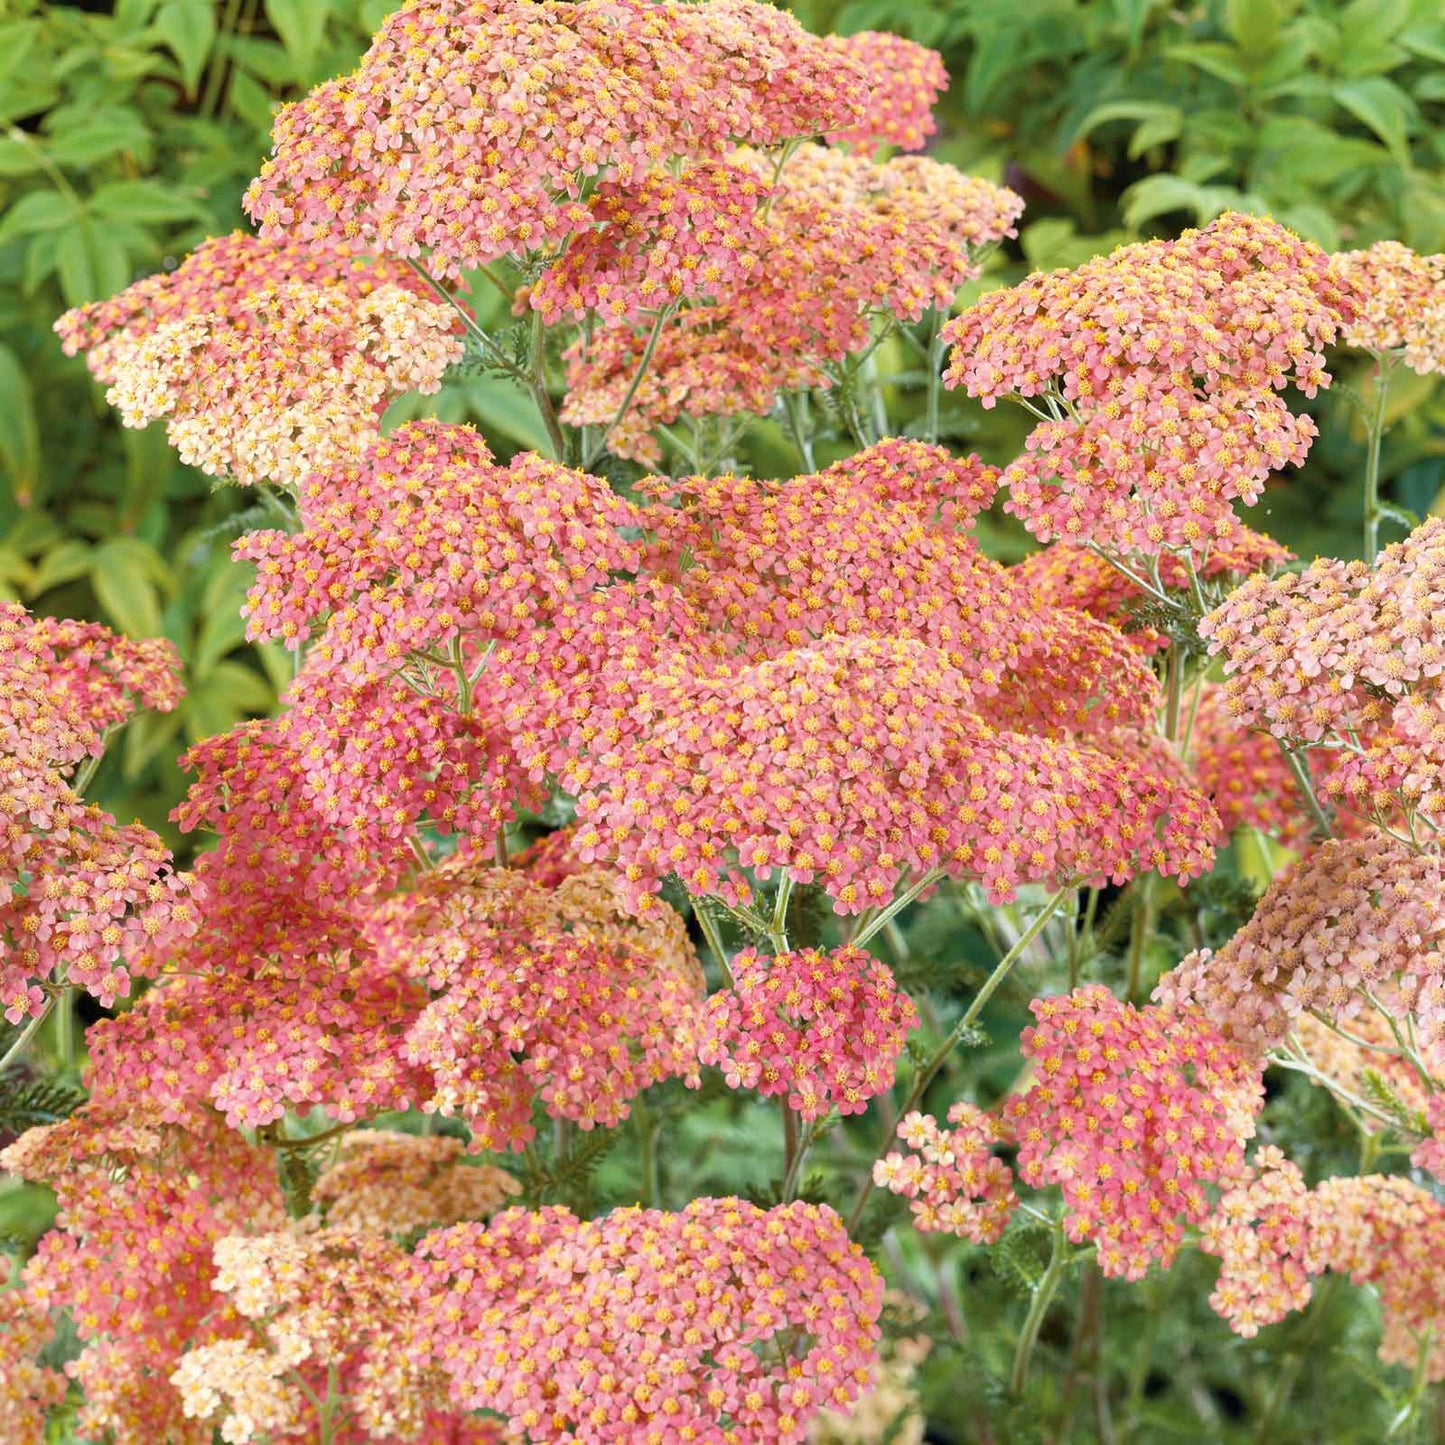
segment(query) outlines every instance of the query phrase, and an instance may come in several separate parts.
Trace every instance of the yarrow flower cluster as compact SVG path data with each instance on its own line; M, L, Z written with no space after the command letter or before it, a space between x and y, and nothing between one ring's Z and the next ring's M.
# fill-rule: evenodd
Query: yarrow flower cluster
M284 235L304 243L345 239L403 257L427 250L447 272L557 246L593 219L579 197L585 181L598 176L628 187L673 157L721 158L731 139L771 147L792 138L847 130L863 123L869 91L869 69L849 53L805 32L792 17L756 0L710 0L704 4L596 0L543 4L528 0L415 0L388 18L354 73L318 87L277 116L274 155L247 193L245 206L265 237Z
M79 767L103 753L107 736L142 706L169 712L180 699L179 658L165 640L130 641L96 624L32 617L17 603L0 602L0 913L0 1009L12 1024L46 1010L46 987L66 982L91 992L107 1006L130 989L125 954L162 929L186 929L188 908L177 896L170 855L159 837L139 823L119 826L112 816L80 799L73 786Z
M847 129L833 132L826 138L834 144L850 144L861 153L887 144L908 152L922 149L936 129L933 110L939 96L948 86L948 75L940 54L896 34L863 30L850 35L828 37L833 48L866 67L869 95L865 116Z
M737 954L729 964L732 986L708 999L699 1026L699 1059L721 1067L730 1086L756 1089L760 1094L785 1096L789 1107L805 1120L817 1120L835 1109L842 1114L862 1113L870 1099L892 1087L897 1059L919 1017L910 999L898 990L888 967L860 948L806 949L766 957L751 949Z
M379 434L380 415L389 402L408 390L437 391L446 368L463 354L457 315L404 266L362 258L347 244L297 245L263 241L239 232L205 242L173 272L146 277L112 299L69 311L55 324L68 355L86 351L88 364L127 426L140 427L164 417L169 439L183 460L214 476L295 487L312 468L333 466L361 451Z
M697 1199L675 1214L629 1207L588 1223L555 1206L536 1213L506 1210L484 1228L465 1224L430 1234L421 1243L410 1288L419 1342L450 1378L457 1406L496 1412L533 1441L622 1442L659 1445L678 1440L799 1442L820 1408L845 1409L870 1383L883 1283L831 1209L798 1201L767 1210L736 1199Z
M994 1243L1001 1237L1018 1204L1011 1173L993 1151L1010 1138L1003 1120L961 1100L950 1107L947 1118L950 1127L942 1129L932 1116L915 1112L906 1115L896 1133L912 1153L891 1152L874 1164L874 1183L908 1199L916 1228L926 1231L952 1233L978 1244Z
M1341 253L1334 257L1335 267L1355 295L1355 315L1343 329L1341 340L1349 346L1378 353L1398 353L1408 369L1422 375L1445 372L1445 255L1421 256L1399 242L1386 239L1362 250Z
M1072 1240L1096 1240L1100 1271L1107 1276L1141 1279L1153 1260L1168 1266L1182 1242L1185 1226L1202 1222L1213 1207L1205 1185L1230 1179L1243 1164L1243 1142L1253 1133L1253 1116L1264 1102L1259 1070L1201 1015L1163 1008L1134 1009L1101 986L1087 986L1065 997L1038 999L1030 1006L1038 1022L1022 1034L1021 1052L1034 1063L1035 1080L1026 1093L1008 1102L1004 1113L1018 1141L1018 1177L1032 1186L1060 1185L1066 1202L1065 1225Z
M986 296L950 322L944 332L954 349L946 380L993 406L1001 397L1019 396L1041 414L1023 456L1004 470L1011 509L1039 539L1090 542L1118 553L1156 555L1172 548L1206 556L1213 545L1230 541L1238 525L1230 504L1254 502L1269 474L1302 460L1315 433L1311 420L1290 413L1280 393L1291 383L1310 395L1328 383L1323 351L1354 312L1351 294L1322 251L1269 220L1230 213L1178 240L1132 244L1071 271L1047 272Z
M1445 1060L1445 966L1438 950L1445 935L1445 902L1439 856L1414 850L1407 842L1371 829L1353 838L1327 840L1290 865L1270 886L1249 922L1217 951L1194 951L1162 980L1156 996L1167 1004L1201 1009L1232 1039L1260 1051L1283 1043L1294 1020L1310 1010L1329 1023L1346 1025L1375 998L1397 1019L1414 1013L1421 1050L1433 1061Z
M47 1311L23 1291L12 1286L8 1265L0 1274L0 1426L5 1439L19 1445L43 1445L49 1412L63 1401L66 1391L66 1379L60 1372L42 1365L38 1359L53 1330Z

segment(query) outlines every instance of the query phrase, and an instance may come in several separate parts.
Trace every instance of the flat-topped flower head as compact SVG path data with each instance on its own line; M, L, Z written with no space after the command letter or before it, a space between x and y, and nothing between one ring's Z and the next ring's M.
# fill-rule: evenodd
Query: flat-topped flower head
M1012 509L1042 541L1092 542L1117 552L1155 554L1170 548L1204 552L1217 543L1228 543L1238 525L1230 504L1255 500L1269 474L1302 460L1315 433L1312 422L1289 412L1279 392L1292 383L1309 395L1328 382L1323 353L1353 309L1349 292L1323 252L1270 221L1232 213L1178 239L1129 245L1071 271L1047 272L982 298L950 322L944 333L955 348L945 380L992 405L1001 397L1041 398L1050 415L1031 432L1024 455L1004 470Z
M1243 1163L1243 1142L1253 1131L1253 1116L1264 1102L1260 1071L1200 1013L1123 1004L1101 986L1088 986L1066 996L1036 1000L1031 1007L1038 1022L1022 1035L1022 1053L1033 1062L1034 1081L1026 1093L1008 1102L1004 1112L1018 1143L1018 1177L1035 1188L1057 1183L1064 1192L1066 1227L1072 1239L1097 1241L1099 1267L1104 1275L1140 1279L1154 1260L1167 1267L1183 1241L1185 1225L1199 1224L1211 1210L1206 1185L1231 1179Z
M876 1348L883 1282L831 1209L798 1201L766 1210L737 1199L700 1198L675 1213L624 1207L596 1221L581 1222L564 1209L506 1210L484 1227L464 1224L425 1236L419 1247L410 1291L420 1344L450 1377L457 1406L494 1412L536 1442L577 1441L656 1445L685 1440L802 1442L811 1418L821 1409L845 1410L869 1384Z
M871 92L863 119L847 129L831 133L827 138L833 144L848 144L865 153L887 144L904 151L921 150L937 129L933 111L939 95L948 88L949 80L943 57L934 50L889 32L863 31L829 38L840 52L865 65Z
M1218 950L1193 952L1162 980L1157 998L1204 1010L1227 1035L1254 1049L1270 1048L1284 1041L1294 1020L1307 1010L1332 1023L1347 1025L1376 996L1398 1020L1413 1012L1425 1055L1445 1060L1445 995L1439 986L1445 972L1439 949L1445 934L1445 901L1439 856L1414 850L1407 842L1370 828L1353 837L1326 841L1291 864L1270 886L1249 922Z
M696 1082L696 1030L703 978L680 918L661 908L642 921L625 917L621 882L591 869L566 879L551 891L516 870L485 867L460 854L425 875L416 890L379 908L370 926L379 956L392 971L429 983L435 996L406 1031L405 1057L428 1072L432 1086L421 1107L459 1116L470 1126L475 1149L521 1149L533 1137L532 1106L537 1097L550 1117L575 1121L583 1129L614 1126L626 1117L635 1094L668 1076Z
M736 955L729 965L733 986L708 998L699 1027L699 1059L721 1067L730 1086L786 1097L789 1107L805 1120L816 1120L835 1110L842 1114L863 1113L870 1099L893 1087L897 1060L919 1018L910 998L898 990L889 968L860 948L804 949L768 957L750 949Z
M1341 253L1333 258L1337 269L1354 294L1356 313L1343 329L1341 339L1345 345L1379 353L1398 353L1410 370L1422 375L1445 372L1445 254L1420 255L1395 240L1384 240L1365 249Z
M403 265L364 258L348 244L287 245L236 233L205 242L173 272L149 276L113 298L67 312L56 325L68 355L85 350L89 367L128 426L140 427L162 418L181 459L214 476L295 487L308 472L356 456L379 435L380 414L393 399L409 390L436 391L448 366L463 354L458 318Z
M591 313L604 326L633 320L641 312L654 313L685 301L746 289L770 238L759 212L768 190L752 171L720 162L702 161L677 174L653 172L631 187L604 181L587 201L594 225L574 236L561 256L528 291L528 301L551 323L569 315L581 320Z
M356 70L281 110L274 128L274 154L246 193L245 206L265 237L284 235L303 243L345 239L403 257L430 252L439 271L451 273L504 256L523 257L558 245L593 220L579 194L595 177L627 187L674 157L721 158L731 140L765 145L846 128L859 122L868 96L868 71L860 61L803 30L792 16L758 0L709 0L702 4L599 0L544 4L531 0L414 0L386 20Z
M978 1244L992 1244L1001 1237L1018 1203L1009 1168L993 1151L1009 1139L1003 1120L961 1101L950 1107L947 1128L941 1127L934 1117L916 1112L908 1114L898 1126L897 1135L910 1152L891 1152L874 1164L874 1184L909 1199L915 1227L926 1232L952 1233Z

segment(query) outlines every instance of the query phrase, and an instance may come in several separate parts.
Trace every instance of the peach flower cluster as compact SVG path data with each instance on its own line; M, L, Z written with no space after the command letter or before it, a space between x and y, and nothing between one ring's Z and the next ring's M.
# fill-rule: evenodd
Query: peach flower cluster
M1380 353L1398 353L1408 369L1423 375L1445 372L1445 255L1420 255L1398 242L1385 239L1363 250L1341 253L1334 258L1336 267L1356 295L1356 313L1340 336L1345 345Z
M701 1198L674 1214L628 1207L587 1223L559 1208L504 1211L485 1228L466 1224L429 1234L418 1249L410 1296L422 1345L450 1378L456 1405L496 1412L532 1441L625 1442L629 1445L668 1445L674 1441L800 1443L811 1418L822 1408L846 1409L870 1383L883 1289L881 1279L830 1209L797 1201L766 1210L740 1200Z
M379 433L379 419L387 404L407 390L437 391L446 368L463 354L457 315L401 264L364 259L348 244L295 245L263 240L238 232L205 242L173 272L149 276L111 299L67 312L55 325L68 355L86 351L88 364L127 426L140 427L164 417L168 438L183 460L214 476L294 487L314 468L333 466L363 450Z
M1089 986L1062 997L1039 999L1030 1006L1038 1022L1022 1034L1022 1052L1034 1065L1034 1081L1026 1093L1006 1103L1005 1116L1018 1141L1018 1177L1035 1188L1057 1183L1064 1193L1066 1229L1072 1239L1097 1241L1099 1269L1105 1275L1141 1279L1154 1260L1168 1266L1183 1241L1185 1226L1201 1224L1213 1208L1206 1185L1231 1180L1243 1163L1243 1143L1253 1132L1253 1117L1264 1101L1260 1070L1200 1014L1155 1007L1137 1009L1116 999L1103 986Z
M1178 239L1128 245L1073 270L1048 272L987 295L950 322L945 333L954 348L946 380L993 406L1001 397L1019 396L1041 416L1021 457L1004 470L1012 510L1039 539L1088 542L1118 553L1153 555L1172 549L1207 555L1213 545L1230 542L1238 525L1230 504L1254 502L1269 474L1302 460L1315 433L1312 421L1289 412L1281 392L1293 384L1309 395L1328 382L1323 352L1352 314L1351 294L1322 251L1270 220L1232 213Z
M864 1112L870 1099L893 1087L897 1059L919 1018L910 998L898 990L889 968L862 949L847 947L834 950L803 949L767 957L751 949L738 953L729 964L733 987L709 997L700 1020L698 1055L702 1063L720 1065L730 1087L756 1089L760 1094L785 1096L789 1107L805 1120L817 1120L835 1109L843 1115Z

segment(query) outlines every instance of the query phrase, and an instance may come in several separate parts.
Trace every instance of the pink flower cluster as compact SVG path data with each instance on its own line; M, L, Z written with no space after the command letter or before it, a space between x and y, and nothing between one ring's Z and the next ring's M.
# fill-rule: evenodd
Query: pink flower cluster
M654 312L686 300L746 290L769 236L758 212L768 190L751 171L721 162L703 161L675 176L665 172L652 172L634 187L603 181L587 202L596 227L576 234L558 262L547 270L528 294L531 305L552 323L569 314L580 319L593 312L603 325L632 321L640 312Z
M906 1116L898 1127L898 1137L910 1148L910 1153L891 1152L874 1164L874 1183L909 1199L915 1227L923 1231L951 1233L983 1245L998 1241L1018 1204L1009 1168L992 1152L1009 1138L1004 1121L965 1102L957 1102L948 1110L948 1128L941 1128L933 1117L915 1112Z
M10 1280L8 1264L0 1273L0 1432L13 1445L44 1445L49 1413L65 1399L66 1381L62 1374L41 1364L39 1357L51 1334L51 1322L46 1311Z
M720 1065L730 1087L756 1089L760 1094L786 1096L788 1106L806 1121L822 1118L835 1109L842 1114L863 1113L869 1100L893 1087L897 1059L919 1018L910 998L898 990L889 968L862 949L849 947L833 950L803 949L769 958L751 949L738 953L728 966L734 985L708 999L700 1021L698 1056L703 1063Z
M770 156L745 150L733 157L768 194L764 240L746 284L728 289L714 306L682 310L662 325L647 371L622 424L608 436L616 454L654 463L661 453L652 432L686 414L693 417L769 410L779 391L829 385L826 366L867 345L876 317L915 321L931 306L947 306L959 285L977 274L979 248L1013 233L1023 203L1015 194L925 158L903 157L882 164L859 154L807 144L788 157L781 171ZM572 346L563 418L576 424L610 422L637 372L648 338L640 333L607 331Z
M1230 711L1243 722L1263 727L1292 744L1322 744L1334 752L1325 791L1330 800L1385 823L1401 812L1438 819L1445 815L1445 699L1439 684L1445 669L1445 638L1437 622L1445 589L1445 520L1432 519L1381 553L1373 567L1321 558L1301 573L1251 579L1205 619L1200 631L1225 661Z
M955 348L946 379L989 404L1013 395L1045 408L1022 456L1005 470L1010 509L1043 541L1091 542L1119 553L1156 555L1171 548L1206 555L1216 543L1229 543L1238 527L1230 503L1254 501L1269 474L1302 460L1314 435L1313 423L1288 411L1280 392L1292 383L1309 395L1328 382L1323 353L1352 314L1353 298L1323 252L1269 220L1231 213L1177 240L1132 244L1071 271L1048 272L984 297L949 323L945 333Z
M1038 999L1031 1006L1038 1023L1024 1032L1020 1048L1034 1066L1035 1080L1026 1093L1007 1102L1004 1113L1018 1141L1018 1177L1035 1188L1057 1183L1064 1193L1066 1227L1072 1240L1096 1240L1102 1274L1140 1279L1154 1260L1168 1266L1182 1242L1186 1225L1202 1223L1213 1207L1205 1186L1232 1179L1243 1164L1243 1141L1253 1133L1253 1116L1264 1102L1259 1068L1234 1048L1202 1015L1155 1007L1135 1009L1099 986L1090 986L1063 997Z
M1377 242L1366 249L1341 253L1333 259L1336 267L1355 294L1356 313L1341 334L1346 345L1379 353L1399 353L1408 369L1422 375L1445 372L1445 254L1421 256L1399 242L1388 240Z
M0 1010L13 1024L45 1010L46 987L63 981L85 989L108 1005L130 988L125 954L161 928L186 928L187 906L177 899L169 854L160 838L140 824L124 825L78 796L71 785L79 765L103 753L108 736L142 706L168 712L180 700L179 661L171 644L159 639L132 642L94 624L32 617L17 603L0 602Z
M829 134L831 143L850 144L861 153L887 144L908 152L922 149L937 127L932 113L938 97L950 84L942 58L937 52L897 35L885 32L864 31L845 36L830 37L831 44L841 53L861 62L868 74L869 98L864 116L851 127Z
M631 1208L585 1223L561 1208L502 1212L485 1229L468 1223L430 1234L420 1245L410 1289L419 1343L450 1377L457 1406L496 1412L532 1441L625 1442L629 1445L669 1445L669 1441L800 1443L811 1417L823 1408L844 1409L870 1384L883 1282L829 1208L797 1202L766 1210L740 1200L702 1198L675 1214Z
M333 466L361 451L379 434L379 416L390 401L407 390L436 391L447 366L463 354L457 315L404 266L362 258L347 244L287 245L236 233L205 242L173 272L148 276L116 297L68 312L55 324L68 355L85 350L89 367L128 426L141 427L161 417L181 458L211 475L295 487L312 468Z
M323 85L281 112L274 127L275 153L247 192L245 206L265 237L285 234L303 243L346 238L386 253L415 256L425 248L449 271L556 246L592 220L579 195L588 179L601 176L627 187L673 157L722 157L731 139L771 147L791 138L843 131L861 123L869 95L869 70L844 50L808 34L789 15L757 0L650 4L640 0L413 0L385 22L354 73Z
M1293 863L1272 883L1249 922L1218 950L1193 952L1162 980L1156 997L1169 1004L1202 1009L1230 1038L1259 1051L1282 1043L1296 1019L1309 1010L1330 1023L1346 1024L1375 998L1395 1018L1414 1013L1421 1048L1429 1059L1445 1060L1445 973L1438 950L1445 935L1445 897L1438 854L1418 852L1407 843L1370 828L1356 837L1328 840Z

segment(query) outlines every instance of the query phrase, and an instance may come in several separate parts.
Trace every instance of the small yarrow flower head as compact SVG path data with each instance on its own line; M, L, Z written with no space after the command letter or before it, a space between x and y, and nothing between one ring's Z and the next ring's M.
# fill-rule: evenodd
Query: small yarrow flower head
M871 1384L883 1282L830 1208L797 1201L766 1210L737 1199L699 1198L677 1213L623 1207L596 1221L582 1222L564 1209L506 1210L485 1227L464 1224L429 1234L419 1244L409 1292L420 1344L450 1377L455 1405L499 1414L530 1440L666 1445L687 1439L801 1442L819 1409L845 1410Z
M831 144L850 144L863 154L888 145L908 152L922 149L938 127L932 113L939 95L948 88L949 80L943 57L933 50L898 35L886 32L863 31L829 38L838 51L862 63L867 70L870 93L863 119L846 130L832 132L827 138Z
M1202 1014L1122 1003L1102 986L1088 986L1065 996L1037 1000L1031 1005L1037 1023L1022 1034L1022 1053L1033 1063L1034 1081L1026 1093L1008 1102L1004 1113L1018 1141L1018 1177L1035 1188L1055 1184L1063 1188L1066 1227L1072 1239L1097 1241L1100 1271L1108 1277L1142 1278L1154 1260L1167 1267L1182 1243L1185 1226L1200 1223L1212 1208L1206 1186L1233 1177L1243 1162L1243 1142L1253 1133L1253 1116L1264 1103L1260 1069L1232 1046Z
M1202 557L1237 531L1232 502L1254 502L1270 473L1302 460L1316 431L1311 420L1291 414L1280 393L1292 383L1309 395L1328 383L1323 352L1351 311L1350 295L1323 252L1268 219L1231 213L1176 240L1131 244L1070 271L1047 272L983 297L948 324L944 334L954 347L946 381L993 405L1002 397L1042 398L1052 414L1030 433L1024 455L1004 469L1009 508L1040 539L1094 544L1117 553L1153 555L1183 549Z
M1342 330L1341 339L1345 345L1378 353L1399 353L1406 367L1421 375L1445 372L1445 254L1420 255L1395 240L1383 240L1363 250L1340 253L1333 258L1337 269L1355 296L1355 316Z
M870 1099L892 1088L897 1060L919 1018L910 998L899 991L888 967L862 949L846 947L834 950L804 949L768 957L751 948L740 953L728 964L734 986L709 997L700 1021L698 1056L703 1063L719 1065L731 1088L751 1088L766 1096L781 1095L803 1120L817 1120L835 1109L843 1115L864 1112Z
M416 1135L358 1128L343 1135L337 1159L321 1171L311 1192L314 1203L323 1210L327 1226L399 1235L467 1220L485 1219L500 1210L522 1187L506 1170L465 1158L463 1140L442 1135Z
M55 326L69 355L85 350L89 367L128 426L141 427L161 417L181 458L210 475L247 483L267 481L294 488L308 472L354 457L379 435L380 414L393 399L409 390L437 391L446 368L463 354L457 315L401 264L361 258L349 245L298 246L266 242L239 232L205 242L173 272L147 277L111 299L67 312Z
M1438 854L1416 852L1408 843L1371 828L1354 837L1326 841L1289 865L1270 885L1248 923L1219 949L1193 952L1162 980L1155 997L1168 1004L1201 1009L1231 1038L1256 1051L1281 1045L1300 1015L1311 1011L1328 1023L1347 1026L1375 996L1398 1021L1415 1012L1420 1045L1427 1058L1445 1061L1444 965L1438 950L1445 935L1445 897Z
M67 1386L64 1374L40 1362L41 1353L51 1338L53 1326L48 1311L11 1280L11 1265L0 1265L0 1436L13 1445L45 1445L49 1413L65 1399Z
M1200 1251L1218 1257L1222 1266L1209 1302L1237 1334L1250 1339L1262 1328L1309 1304L1312 1293L1311 1276L1320 1271L1314 1255L1312 1222L1315 1202L1298 1167L1272 1146L1260 1149L1254 1159L1221 1194L1214 1211L1200 1226Z
M1000 1118L961 1100L950 1108L946 1129L931 1116L916 1112L908 1114L898 1126L898 1138L909 1148L907 1153L892 1151L874 1165L874 1184L909 1199L915 1227L926 1232L952 1233L978 1244L992 1244L1001 1237L1018 1203L1009 1168L993 1151L1008 1141L1008 1130Z
M79 798L72 785L80 765L103 755L108 737L143 706L169 712L180 701L179 660L168 641L125 639L96 624L32 617L17 603L0 602L0 1010L12 1024L45 1011L47 990L66 982L89 991L107 1007L130 990L126 953L155 930L184 927L186 909L177 899L170 854L158 836L138 823L120 826L111 815Z

